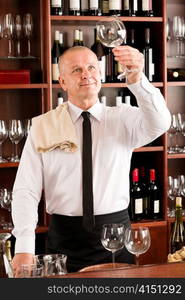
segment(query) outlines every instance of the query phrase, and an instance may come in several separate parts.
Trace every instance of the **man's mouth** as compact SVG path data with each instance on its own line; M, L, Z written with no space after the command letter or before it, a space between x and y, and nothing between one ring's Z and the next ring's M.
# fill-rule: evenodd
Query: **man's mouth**
M94 85L96 83L94 82L89 82L87 83L83 83L79 85L81 86L87 86Z

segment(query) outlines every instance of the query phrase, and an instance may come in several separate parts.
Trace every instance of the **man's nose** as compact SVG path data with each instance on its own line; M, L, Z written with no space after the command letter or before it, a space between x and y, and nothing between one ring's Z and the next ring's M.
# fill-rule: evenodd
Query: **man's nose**
M90 76L90 72L86 69L84 69L82 73L82 78L85 79L89 78Z

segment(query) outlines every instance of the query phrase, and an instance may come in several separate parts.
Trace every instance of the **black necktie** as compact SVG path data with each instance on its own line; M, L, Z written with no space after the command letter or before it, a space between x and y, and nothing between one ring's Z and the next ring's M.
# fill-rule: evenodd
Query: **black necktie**
M92 165L92 139L91 130L90 113L86 111L82 112L83 122L83 141L82 162L82 175L83 197L83 225L87 231L92 231L95 224L94 216L93 211L93 186Z

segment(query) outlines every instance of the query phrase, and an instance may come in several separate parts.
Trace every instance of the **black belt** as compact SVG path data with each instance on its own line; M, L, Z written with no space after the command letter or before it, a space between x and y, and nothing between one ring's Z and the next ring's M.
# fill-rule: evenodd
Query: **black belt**
M87 232L84 228L82 223L83 219L79 216L69 216L53 214L51 217L48 236L48 253L61 253L67 255L67 268L68 272L74 272L86 266L101 263L111 262L112 257L110 252L104 249L101 243L101 237L102 225L108 223L122 223L126 226L130 226L130 222L127 209L119 212L102 215L95 216L95 223L96 225L93 232ZM124 248L121 250L116 252L116 262L122 262L133 263L133 256Z

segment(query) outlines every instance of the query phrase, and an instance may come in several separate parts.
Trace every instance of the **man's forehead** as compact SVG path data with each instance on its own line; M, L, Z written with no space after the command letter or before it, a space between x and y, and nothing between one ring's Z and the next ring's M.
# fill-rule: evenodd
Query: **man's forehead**
M65 63L72 65L79 65L80 63L84 63L84 62L89 64L90 63L96 63L97 61L96 55L92 52L87 50L83 51L76 51L70 52L65 55L63 59Z

